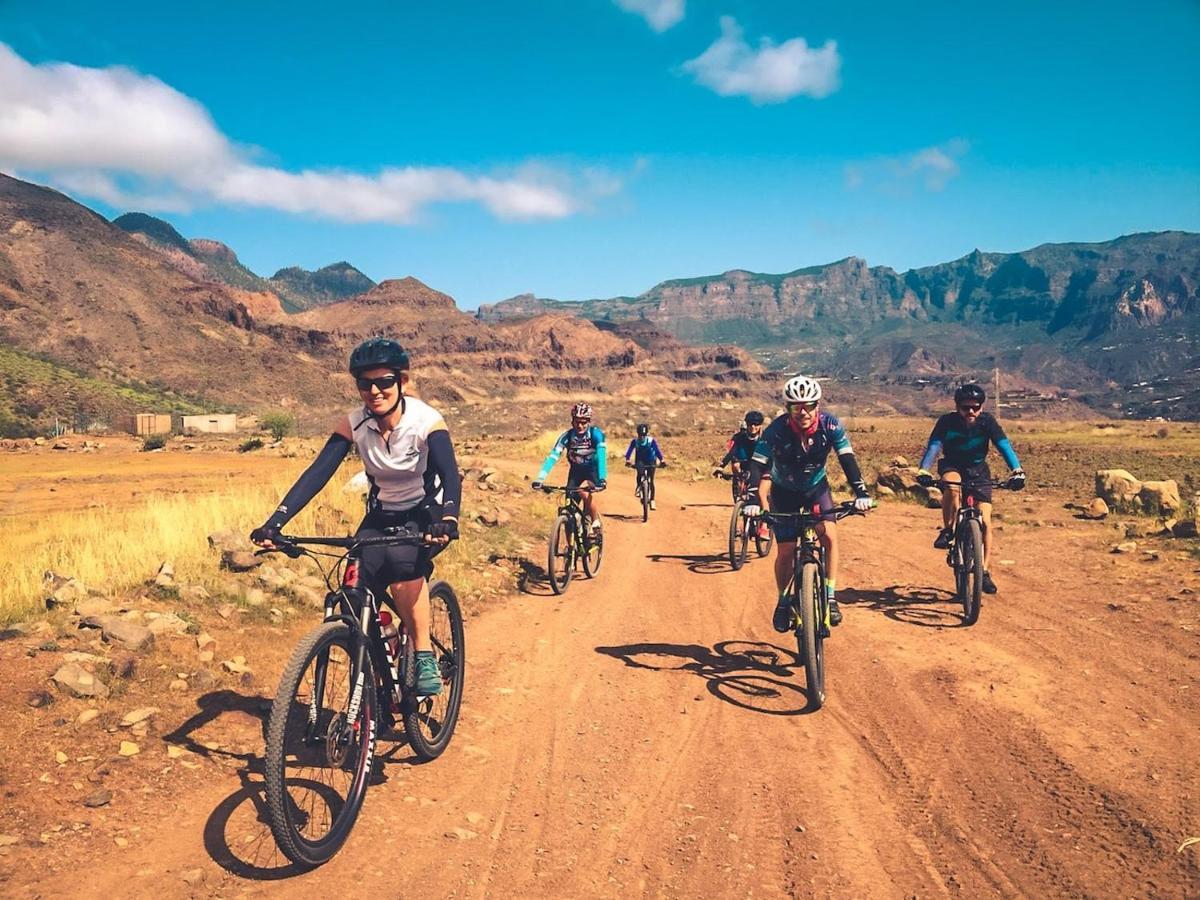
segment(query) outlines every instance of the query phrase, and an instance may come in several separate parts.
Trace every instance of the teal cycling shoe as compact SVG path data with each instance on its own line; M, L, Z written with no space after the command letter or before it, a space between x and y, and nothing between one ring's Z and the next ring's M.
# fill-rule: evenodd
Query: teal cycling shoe
M437 696L444 690L441 675L433 651L416 651L416 674L415 693L422 696Z

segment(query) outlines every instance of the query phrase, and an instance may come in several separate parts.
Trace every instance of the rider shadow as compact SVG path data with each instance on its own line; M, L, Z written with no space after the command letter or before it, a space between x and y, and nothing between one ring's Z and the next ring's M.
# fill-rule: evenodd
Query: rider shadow
M845 605L864 605L873 610L881 611L889 618L895 621L927 628L944 629L950 627L961 627L965 624L961 612L961 605L953 593L939 588L894 585L881 590L872 590L849 588L839 591L839 603ZM956 610L950 611L935 604L953 603Z
M776 716L797 716L815 711L808 690L778 679L793 677L791 666L797 664L795 653L771 644L748 641L722 641L710 647L694 644L640 643L611 647L596 647L595 652L621 660L627 667L659 671L692 673L705 681L708 692L719 700L749 711Z
M639 514L635 515L615 513L610 512L604 514L604 518L628 522L642 522L642 516Z
M723 503L689 503L680 505L681 510L711 508L718 508L731 509L732 507L731 502L725 502Z
M265 793L265 759L256 753L235 751L195 739L194 733L226 713L244 713L259 719L261 738L265 743L270 700L262 696L247 696L232 690L219 690L197 697L198 712L163 737L164 742L178 746L214 762L225 760L231 766L241 763L236 772L241 787L219 802L209 815L203 830L204 845L211 859L233 875L255 881L276 881L304 873L307 869L290 861L278 848L270 829L270 814ZM371 785L387 781L385 764L415 761L415 756L396 760L396 754L408 745L401 741L385 753L375 754ZM319 793L324 786L313 784L310 789ZM341 798L330 798L331 805Z
M548 574L543 567L527 559L520 557L509 557L516 562L520 570L517 579L517 587L519 592L536 596L553 596L554 592L550 585Z
M656 562L679 560L685 562L689 571L699 574L716 574L733 571L726 554L696 554L692 555L648 554L646 558Z

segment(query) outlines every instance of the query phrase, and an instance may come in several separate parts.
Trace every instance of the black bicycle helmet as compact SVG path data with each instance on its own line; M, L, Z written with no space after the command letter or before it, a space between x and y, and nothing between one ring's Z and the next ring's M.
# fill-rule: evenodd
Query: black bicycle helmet
M757 410L752 410L747 412L744 418L745 425L762 425L764 421L764 416L762 412Z
M381 337L376 337L366 340L353 350L349 359L349 372L356 377L363 371L374 368L389 368L397 371L408 370L410 365L409 355L399 343L393 340Z
M636 426L636 432L638 437L644 437L648 435L649 429L649 425L645 423L641 423Z
M954 399L956 404L961 404L965 402L975 402L981 404L985 403L986 397L984 389L977 384L966 384L958 387L955 392Z

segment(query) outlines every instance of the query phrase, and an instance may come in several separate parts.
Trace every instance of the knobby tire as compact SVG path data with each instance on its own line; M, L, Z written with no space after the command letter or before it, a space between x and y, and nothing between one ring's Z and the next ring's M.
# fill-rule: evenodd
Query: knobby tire
M742 513L744 501L739 500L734 505L729 528L728 554L731 566L734 571L740 570L746 559L748 538L745 519Z
M963 624L968 626L977 623L980 614L982 597L983 563L983 550L982 529L979 521L975 519L967 519L962 530L963 545L961 558L963 567L962 590L961 597L964 611Z
M424 762L435 759L446 749L453 735L460 711L465 674L465 640L462 611L453 588L445 582L437 581L430 585L431 635L435 656L442 676L443 692L435 697L419 697L415 695L415 662L410 648L406 654L404 727L409 743L417 757Z
M825 701L825 677L823 639L822 635L823 623L820 615L821 605L818 592L825 589L816 562L801 563L801 571L795 581L800 617L800 632L797 636L806 676L810 707L814 711L821 708Z
M281 851L296 864L310 869L329 860L347 839L362 806L370 779L377 725L375 679L369 652L364 654L363 686L359 710L355 722L344 723L352 689L359 676L356 647L361 637L344 622L329 622L308 633L294 651L282 676L269 716L265 757L265 784L271 830ZM351 736L343 755L332 761L326 737L338 729ZM316 727L308 726L319 671L325 670L322 694L316 698ZM330 657L337 653L339 670L344 658L345 678L341 678ZM310 826L328 820L328 826L317 834ZM334 786L334 782L345 783L344 791ZM305 684L311 666L313 677ZM331 699L338 708L326 706Z
M547 574L553 593L557 595L565 591L570 581L574 560L574 547L573 538L569 531L568 516L560 515L556 520L550 535L548 549Z

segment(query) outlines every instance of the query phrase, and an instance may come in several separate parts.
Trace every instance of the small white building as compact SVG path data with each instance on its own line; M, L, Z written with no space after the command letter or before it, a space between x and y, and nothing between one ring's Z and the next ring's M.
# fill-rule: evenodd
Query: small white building
M203 433L212 433L231 434L237 432L236 413L222 414L193 415L182 417L182 424L184 432Z

